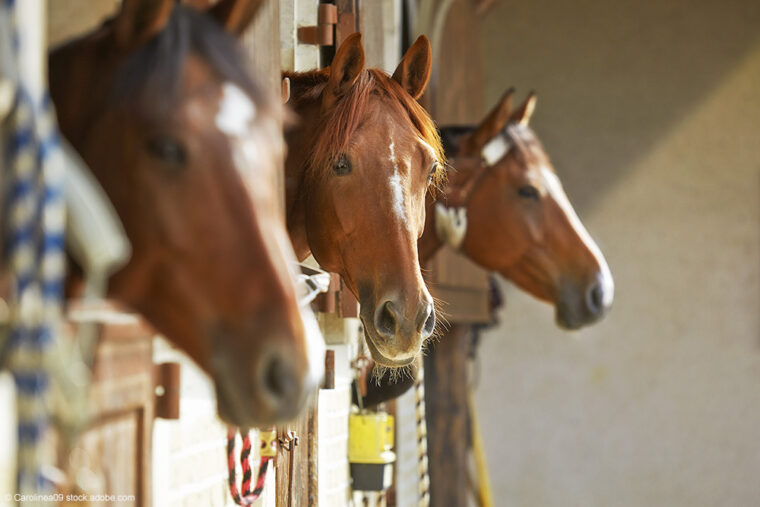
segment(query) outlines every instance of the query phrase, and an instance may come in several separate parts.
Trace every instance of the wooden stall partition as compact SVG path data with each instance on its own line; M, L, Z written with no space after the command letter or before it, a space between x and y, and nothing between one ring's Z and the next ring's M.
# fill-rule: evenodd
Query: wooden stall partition
M291 464L289 451L283 447L278 451L277 470L278 505L341 506L349 504L351 488L348 458L348 424L351 407L351 385L354 374L352 363L363 334L358 316L358 303L337 275L333 275L329 292L318 299L318 319L330 356L329 384L319 390L314 410L293 423L280 428L280 438L287 437L288 432L295 432L300 439ZM329 65L336 48L348 35L360 30L364 8L376 4L351 0L318 1L313 0L282 0L281 4L282 70L304 71ZM365 49L370 56L377 45L365 39ZM293 470L292 492L290 479L291 466Z
M400 60L401 56L402 30L402 2L395 0L377 0L370 2L365 2L361 4L362 14L360 22L360 29L365 49L365 60L367 66L381 68L390 74L394 71Z
M445 246L425 267L425 277L432 295L441 301L440 319L449 324L437 343L431 345L425 358L425 390L430 486L430 506L467 506L467 460L469 445L469 425L467 411L467 354L470 336L469 325L490 322L488 274L458 253ZM476 123L485 111L482 101L484 83L478 39L478 11L482 3L471 0L406 0L405 7L408 16L406 25L411 27L408 43L413 42L417 35L425 34L432 40L434 55L433 73L423 103L439 125ZM411 451L415 433L398 431L399 462L397 468L397 491L395 497L397 505L418 505L412 472L416 470L415 456ZM396 401L400 427L413 421L414 394L409 392Z
M321 396L317 392L313 407L295 421L278 427L279 442L275 464L276 474L276 506L318 505L323 490L320 486L319 461L320 402ZM330 12L320 8L318 0L280 0L279 5L279 38L280 56L275 74L280 84L280 71L304 71L320 67L320 52L319 38L334 37L334 24L330 22ZM336 286L339 289L339 281L333 276L330 293L319 297L323 311L337 312Z
M92 421L75 443L71 452L60 458L59 467L69 473L68 495L89 495L89 505L152 506L152 433L155 405L154 382L154 367L152 357L153 331L135 315L108 311L105 324L100 325L99 340L95 353L92 383L90 387L88 407Z
M446 247L435 258L431 267L432 279L431 288L436 296L445 302L444 308L451 326L425 358L428 435L430 466L431 506L468 506L469 493L468 463L471 435L468 408L468 358L471 336L471 324L482 324L491 322L487 273L466 258ZM479 18L478 9L483 7L481 3L470 0L454 0L449 10L437 51L436 78L432 84L433 90L432 113L440 125L473 124L479 121L485 113L483 101L485 82L478 36ZM468 40L468 44L461 44L461 40Z

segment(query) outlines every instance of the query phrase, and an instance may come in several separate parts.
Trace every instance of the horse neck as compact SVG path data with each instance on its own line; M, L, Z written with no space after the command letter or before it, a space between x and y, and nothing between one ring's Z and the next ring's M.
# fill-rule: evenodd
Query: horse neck
M287 229L297 257L300 261L307 257L310 253L306 231L306 217L305 186L306 172L314 139L317 134L318 125L321 113L320 95L310 96L313 89L304 85L305 77L296 74L287 76L291 79L291 104L298 118L296 126L289 130L285 136L288 148L288 153L285 166Z

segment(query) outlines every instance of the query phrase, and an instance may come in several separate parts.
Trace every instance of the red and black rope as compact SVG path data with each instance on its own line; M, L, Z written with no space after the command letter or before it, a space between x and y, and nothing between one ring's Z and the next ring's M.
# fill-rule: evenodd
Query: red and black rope
M259 497L263 490L269 463L272 459L272 456L261 456L256 482L253 490L251 491L252 470L250 456L252 448L250 436L250 432L242 429L239 430L242 440L242 448L240 456L240 462L243 475L241 486L241 490L238 490L236 475L235 444L237 429L233 427L228 427L227 446L228 472L229 472L228 483L230 494L237 505L245 506L252 505ZM262 446L266 444L262 439Z

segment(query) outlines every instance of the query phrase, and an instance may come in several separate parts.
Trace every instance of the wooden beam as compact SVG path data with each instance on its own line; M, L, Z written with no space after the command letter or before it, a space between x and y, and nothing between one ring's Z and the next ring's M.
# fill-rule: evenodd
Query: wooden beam
M425 391L430 483L430 506L467 507L467 464L469 444L469 430L467 396L467 357L470 335L470 327L465 325L453 325L440 341L431 347L425 358Z

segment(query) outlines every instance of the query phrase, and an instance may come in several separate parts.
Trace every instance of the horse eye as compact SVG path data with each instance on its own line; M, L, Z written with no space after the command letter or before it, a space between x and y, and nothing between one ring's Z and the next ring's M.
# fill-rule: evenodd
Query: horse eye
M432 181L434 175L438 168L438 163L436 162L434 162L431 167L428 176L428 181Z
M523 198L535 200L539 200L539 192L537 188L531 185L525 185L518 188L518 195Z
M338 158L333 168L335 173L338 175L345 175L350 173L352 169L351 163L350 162L345 154L341 154Z
M184 145L179 141L169 137L160 136L151 138L147 142L147 150L152 156L167 164L178 166L184 166L187 160L187 154Z

